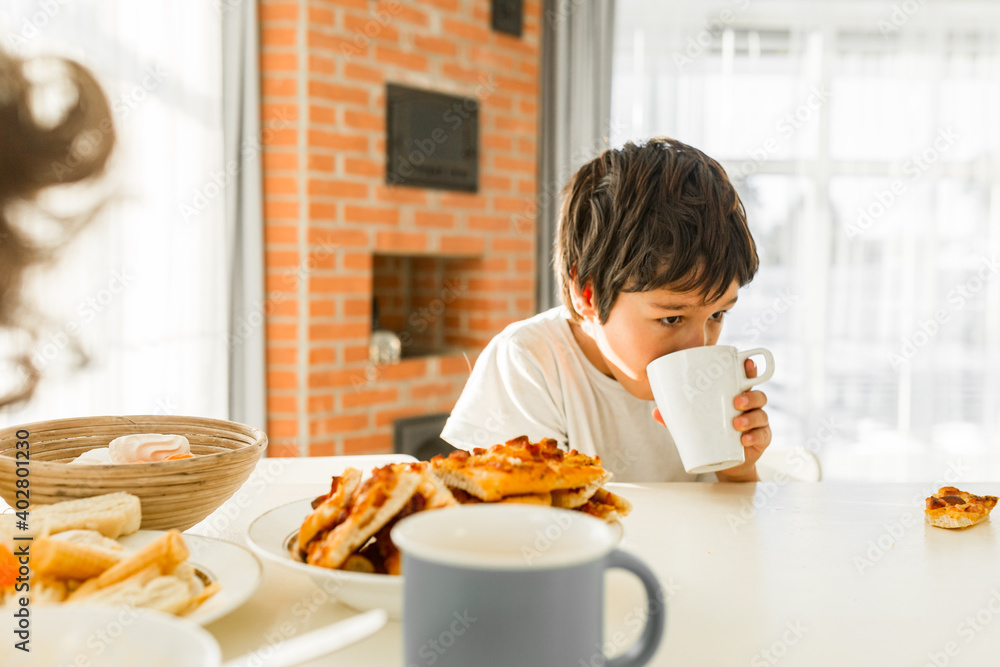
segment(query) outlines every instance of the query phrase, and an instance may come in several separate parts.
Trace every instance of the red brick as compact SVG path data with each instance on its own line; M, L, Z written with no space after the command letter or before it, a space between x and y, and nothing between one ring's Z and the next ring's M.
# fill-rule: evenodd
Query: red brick
M261 54L260 59L260 67L262 72L293 71L297 70L298 64L297 55L293 53L284 53L266 52Z
M392 437L387 434L383 435L378 435L344 438L343 445L343 455L351 455L388 453L392 453Z
M497 237L492 240L492 249L497 252L528 252L533 250L534 245L530 239L518 238Z
M370 281L367 277L351 276L313 276L310 281L310 291L317 293L358 294L366 292L370 289Z
M311 367L327 364L332 364L336 363L336 350L331 346L321 346L310 350L308 356L308 362Z
M385 79L385 74L382 68L371 67L351 62L347 62L344 66L343 71L344 77L348 79L382 84Z
M290 443L277 443L270 439L267 448L267 456L273 458L295 458L299 457L298 445Z
M267 220L297 220L299 213L299 207L297 202L266 201L264 204L264 215Z
M279 152L275 149L264 151L263 160L263 168L265 172L277 170L298 170L298 154L289 152Z
M286 28L266 27L261 30L261 44L268 47L277 46L295 46L297 41L297 32L295 28Z
M341 397L341 406L346 409L357 407L365 407L382 403L388 403L395 402L398 397L398 391L396 387L390 387L378 389L362 390L357 391L349 390L342 392Z
M470 215L468 219L468 225L469 229L497 232L509 231L511 226L511 222L508 216L500 216L494 215L490 216L484 215Z
M493 163L496 168L505 170L532 173L537 172L537 163L533 160L525 160L499 155L494 157Z
M277 371L271 370L267 372L267 385L269 389L297 389L297 373L288 371Z
M344 253L344 265L345 269L370 271L372 268L372 255L368 253Z
M365 176L381 179L384 175L384 161L380 161L353 157L345 157L344 162L344 168L345 174L353 176Z
M420 72L426 72L428 68L427 57L413 52L409 52L382 45L376 45L376 61Z
M348 127L356 129L366 129L380 131L384 131L386 126L385 117L381 114L377 114L352 110L346 110L344 116L345 123Z
M369 349L367 344L364 345L344 346L344 359L345 363L352 363L362 361L367 361L369 358Z
M483 26L462 21L446 18L443 22L443 32L446 34L464 38L480 43L488 43L490 40L490 33L488 29Z
M342 198L368 198L368 184L355 182L323 179L309 179L307 189L309 195L313 195L328 196Z
M331 300L323 298L325 299L312 300L309 304L309 316L313 318L331 318L335 316L335 309L334 304Z
M334 441L327 440L310 442L308 446L308 457L322 457L333 456L337 454L336 449L336 445Z
M420 204L426 204L427 198L427 192L425 189L399 186L391 186L379 185L375 187L375 194L376 200L384 202Z
M410 394L415 399L438 398L444 396L450 396L456 393L455 387L452 382L431 382L429 383L415 384L410 387Z
M344 214L344 218L345 222L362 223L389 224L398 224L399 220L399 210L396 208L391 208L364 206L345 205Z
M470 364L474 364L475 360L470 354L470 358L467 362L464 356L451 357L443 357L439 359L440 375L462 375L467 376L471 371Z
M422 251L426 249L427 245L427 238L425 234L417 233L389 232L378 232L376 239L376 249L380 251Z
M295 3L283 3L261 2L258 5L258 15L260 23L275 21L296 21L298 18L298 5Z
M434 53L451 57L455 56L457 52L457 48L455 42L451 39L419 35L414 37L414 46L418 51Z
M310 25L333 26L335 22L333 11L326 9L310 6L308 9L308 21Z
M368 428L370 420L368 414L357 414L355 415L345 415L327 418L318 422L320 430L319 434L337 434L359 430Z
M325 395L308 397L308 410L310 414L313 414L321 412L331 412L334 408L334 401L332 395L327 394Z
M440 240L440 252L444 253L459 254L482 254L485 250L485 240L483 237L463 236L442 236Z
M375 15L357 16L345 13L344 26L352 34L351 39L355 45L366 45L373 40L389 42L399 42L399 32L392 24L392 20L381 20Z
M296 396L267 396L267 409L269 413L296 413L298 410L298 400Z
M447 209L456 208L483 209L487 207L487 201L484 196L477 194L452 192L454 193L442 193L440 200L441 206Z
M484 148L493 150L506 151L511 150L512 146L512 139L508 136L500 134L492 134L488 133L483 135L482 140Z
M308 63L309 72L313 74L326 75L333 75L336 71L336 59L317 55L310 55Z
M261 80L261 93L263 97L275 96L280 97L295 96L297 92L296 80L293 79L270 76L264 75Z
M311 146L317 146L342 151L355 151L366 152L368 149L368 138L362 135L343 133L335 133L318 130L310 130L308 134L308 140Z
M409 417L418 416L426 413L426 407L422 405L415 405L409 407L382 411L375 413L375 426L381 428L391 426L394 421Z
M345 102L366 105L369 103L369 91L363 88L326 83L318 81L309 81L309 96L340 102Z
M381 0L378 5L378 11L388 13L394 19L399 19L399 20L421 26L428 26L428 14L422 10L416 8L407 3L396 0L387 1Z
M309 243L314 245L336 247L368 247L370 243L370 236L365 230L347 229L325 229L314 227L309 228L308 237Z
M419 227L452 228L455 226L455 219L453 214L449 213L422 211L415 212L415 224Z

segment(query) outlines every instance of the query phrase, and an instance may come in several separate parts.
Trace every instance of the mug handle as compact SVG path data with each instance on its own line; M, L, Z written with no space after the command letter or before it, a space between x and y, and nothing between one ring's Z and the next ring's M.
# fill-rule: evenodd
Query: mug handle
M749 350L737 352L737 354L740 364L740 393L744 392L756 385L766 381L772 377L774 370L774 361L770 351L763 348L755 348ZM764 357L766 361L766 365L764 373L755 378L746 378L744 374L745 372L745 362L749 357L760 355Z
M662 589L656 576L648 566L636 556L616 549L609 554L607 569L616 568L627 570L637 576L641 581L645 589L649 614L641 635L623 654L606 661L606 667L641 667L650 661L658 648L664 636L666 617L666 606Z

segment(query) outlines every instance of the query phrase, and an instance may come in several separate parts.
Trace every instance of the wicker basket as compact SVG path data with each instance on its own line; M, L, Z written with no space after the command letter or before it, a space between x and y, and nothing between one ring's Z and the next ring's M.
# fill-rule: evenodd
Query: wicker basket
M11 506L17 506L16 484L18 479L27 479L31 505L46 504L122 491L138 496L142 506L142 529L184 530L200 522L233 495L248 478L266 447L267 437L262 430L229 421L179 416L140 415L89 417L46 421L0 429L0 496ZM112 465L67 465L68 461L93 448L104 447L115 437L136 433L159 433L185 436L190 442L194 458L162 462ZM20 439L30 442L29 475L25 478L16 477L16 442Z

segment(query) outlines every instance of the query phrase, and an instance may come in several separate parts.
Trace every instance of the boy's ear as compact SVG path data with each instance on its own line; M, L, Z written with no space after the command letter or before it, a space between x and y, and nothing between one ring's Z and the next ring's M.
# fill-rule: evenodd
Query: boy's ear
M574 308L578 314L585 318L597 318L598 314L596 306L596 300L594 296L592 281L588 280L586 284L582 290L579 289L575 281L571 282L571 295Z

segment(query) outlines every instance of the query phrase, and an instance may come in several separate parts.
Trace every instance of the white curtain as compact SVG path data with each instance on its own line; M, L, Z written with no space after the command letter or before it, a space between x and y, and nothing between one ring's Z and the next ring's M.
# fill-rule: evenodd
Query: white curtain
M229 308L224 189L216 180L223 171L221 15L218 2L128 2L124 0L77 0L67 3L8 0L0 9L0 34L6 35L5 48L22 55L55 54L76 58L94 71L112 101L119 142L105 185L112 195L104 212L32 286L35 303L51 320L34 355L43 367L43 380L32 402L0 414L0 425L81 415L141 413L184 414L226 418L229 410L227 381ZM70 192L59 196L60 211L84 207L94 193ZM77 341L90 360L77 369L71 341Z
M1000 5L991 2L905 3L746 1L687 3L656 0L618 0L611 120L635 138L666 134L695 145L721 161L740 190L761 255L761 270L726 324L722 342L748 347L764 345L775 351L776 374L766 386L776 449L805 445L821 457L825 478L942 480L947 473L979 479L1000 476L1000 265Z

